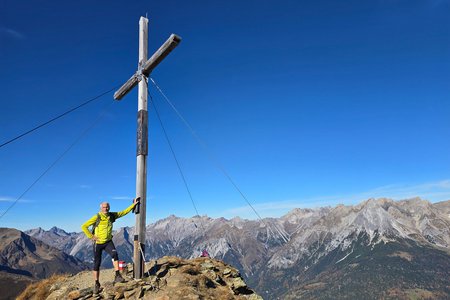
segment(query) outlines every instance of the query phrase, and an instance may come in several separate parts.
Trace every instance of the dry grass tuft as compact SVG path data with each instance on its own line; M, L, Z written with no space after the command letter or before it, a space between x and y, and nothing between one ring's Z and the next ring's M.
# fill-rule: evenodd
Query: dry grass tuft
M49 290L52 285L53 284L58 281L61 281L68 276L64 275L52 275L50 278L42 280L38 282L33 283L27 286L27 288L15 299L18 300L39 300L46 299L50 292Z

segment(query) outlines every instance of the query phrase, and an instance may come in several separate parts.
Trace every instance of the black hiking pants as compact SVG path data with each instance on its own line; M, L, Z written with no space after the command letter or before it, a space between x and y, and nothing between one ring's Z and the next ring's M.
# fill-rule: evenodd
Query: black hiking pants
M105 251L112 257L114 261L118 261L118 255L114 244L112 240L109 241L103 244L100 244L94 243L94 271L99 271L103 251Z

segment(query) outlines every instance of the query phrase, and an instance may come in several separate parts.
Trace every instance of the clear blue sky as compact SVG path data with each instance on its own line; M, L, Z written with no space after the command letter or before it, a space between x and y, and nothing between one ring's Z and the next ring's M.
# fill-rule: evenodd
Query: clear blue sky
M141 15L149 16L149 52L153 53L172 32L181 35L182 43L153 72L154 78L218 159L262 216L279 216L294 208L356 203L371 197L391 197L397 199L419 196L434 202L450 199L450 3L443 0L413 1L158 1L4 1L0 1L0 144L103 91L125 82L136 69L138 50L138 22ZM0 226L24 229L57 226L70 231L79 231L79 225L97 212L99 201L110 200L113 210L120 210L129 205L135 194L135 150L137 90L119 102L112 104L101 121L0 220ZM4 211L95 119L113 97L109 95L38 131L0 149L0 211ZM200 214L212 216L255 218L243 199L213 164L156 90L150 91L157 103ZM195 213L154 113L150 112L150 140L148 168L148 223L170 215L189 217ZM134 225L134 216L128 215L115 226Z

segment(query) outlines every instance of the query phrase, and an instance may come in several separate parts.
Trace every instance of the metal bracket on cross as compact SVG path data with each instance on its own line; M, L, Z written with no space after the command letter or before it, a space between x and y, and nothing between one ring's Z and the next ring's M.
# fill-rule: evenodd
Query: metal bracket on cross
M137 71L136 70L135 76L137 77L138 81L140 81L146 76L143 73L142 65L141 67L140 65Z

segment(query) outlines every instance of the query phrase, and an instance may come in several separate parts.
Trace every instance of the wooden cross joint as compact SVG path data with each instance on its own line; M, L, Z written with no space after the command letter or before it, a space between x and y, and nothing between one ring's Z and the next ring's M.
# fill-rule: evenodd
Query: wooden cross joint
M181 42L181 37L175 34L171 34L171 35L161 47L141 66L139 67L137 72L124 84L115 92L114 97L115 100L120 100L139 83L140 80L142 80L142 75L148 77L151 73L162 60Z

